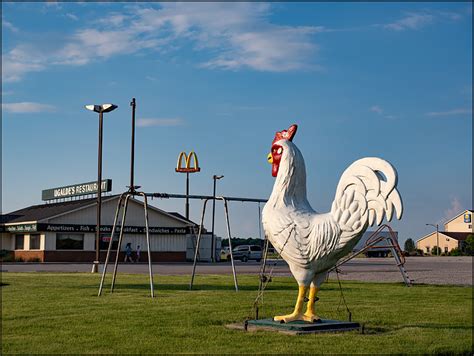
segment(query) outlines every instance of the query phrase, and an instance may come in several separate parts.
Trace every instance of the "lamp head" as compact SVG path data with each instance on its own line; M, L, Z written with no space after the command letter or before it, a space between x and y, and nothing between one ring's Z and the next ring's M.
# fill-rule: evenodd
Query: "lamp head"
M113 104L107 103L108 104L96 105L92 105L94 104L89 105L85 105L85 108L91 111L102 113L110 112L116 109L118 106Z
M119 106L112 104L108 103L106 104L102 104L102 112L110 112L116 109Z

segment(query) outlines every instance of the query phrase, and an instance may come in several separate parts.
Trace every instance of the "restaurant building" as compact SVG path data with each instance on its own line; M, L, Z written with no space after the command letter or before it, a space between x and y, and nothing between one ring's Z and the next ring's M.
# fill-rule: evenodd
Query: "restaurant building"
M0 216L1 249L10 252L14 260L21 261L50 262L91 262L95 260L97 204L97 198L89 198L55 202L31 206ZM198 228L196 224L177 213L165 211L148 204L151 260L155 262L181 262L193 259L194 249ZM141 249L140 262L147 262L147 248L143 202L137 199L131 198L128 206L121 249L122 255L127 243L131 243L134 252L139 245ZM102 213L100 247L100 260L104 261L109 242L119 195L102 196ZM210 260L210 234L203 235L200 251L201 260ZM117 249L118 234L117 230L113 243L113 249Z

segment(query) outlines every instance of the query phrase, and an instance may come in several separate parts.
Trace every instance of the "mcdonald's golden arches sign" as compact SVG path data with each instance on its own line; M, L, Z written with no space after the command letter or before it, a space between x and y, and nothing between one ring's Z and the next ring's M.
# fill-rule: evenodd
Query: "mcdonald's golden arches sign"
M180 152L177 163L176 172L187 173L193 173L198 172L201 170L200 169L197 156L195 152L191 151L188 156L185 152ZM191 164L191 160L193 164L192 166Z

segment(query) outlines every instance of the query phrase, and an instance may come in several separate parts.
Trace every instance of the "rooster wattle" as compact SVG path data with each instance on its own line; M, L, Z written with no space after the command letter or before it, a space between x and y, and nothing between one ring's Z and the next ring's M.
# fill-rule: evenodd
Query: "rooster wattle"
M349 166L342 175L336 190L336 194L330 213L320 214L313 210L306 198L306 172L303 156L292 140L297 130L297 125L292 125L289 129L276 133L268 159L272 166L272 175L276 178L272 193L262 212L262 223L266 236L288 265L299 286L299 291L294 311L290 315L275 316L274 321L289 322L295 320L314 322L319 320L314 309L317 293L329 270L336 264L338 260L349 253L359 240L369 225L380 225L385 215L389 222L395 210L398 219L402 217L403 207L397 188L397 172L391 164L379 158L371 157L359 159ZM303 314L303 305L309 288L307 310Z

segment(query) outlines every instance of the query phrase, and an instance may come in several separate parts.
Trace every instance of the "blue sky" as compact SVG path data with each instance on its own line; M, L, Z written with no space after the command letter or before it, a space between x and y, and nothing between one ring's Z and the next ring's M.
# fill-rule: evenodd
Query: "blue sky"
M128 183L130 119L130 98L137 98L136 182L149 192L184 193L185 177L174 172L178 152L196 150L203 171L191 176L191 194L211 194L213 173L226 175L218 184L218 192L223 195L268 198L274 182L266 158L275 132L297 123L300 127L295 139L306 160L309 201L318 212L329 211L339 177L347 166L363 156L379 156L392 162L399 172L399 190L406 206L403 220L393 223L403 242L407 237L418 238L431 230L424 223L438 223L463 209L472 209L472 8L470 3L222 3L2 3L2 143L3 213L41 202L41 189L95 180L97 172L97 116L83 109L84 104L112 102L120 108L105 116L103 176L113 179L114 193L120 193ZM258 236L258 207L253 204L233 203L230 207L233 236ZM183 200L156 200L152 203L164 209L184 212ZM221 207L217 207L217 233L225 236ZM201 202L191 203L191 217L198 222Z

